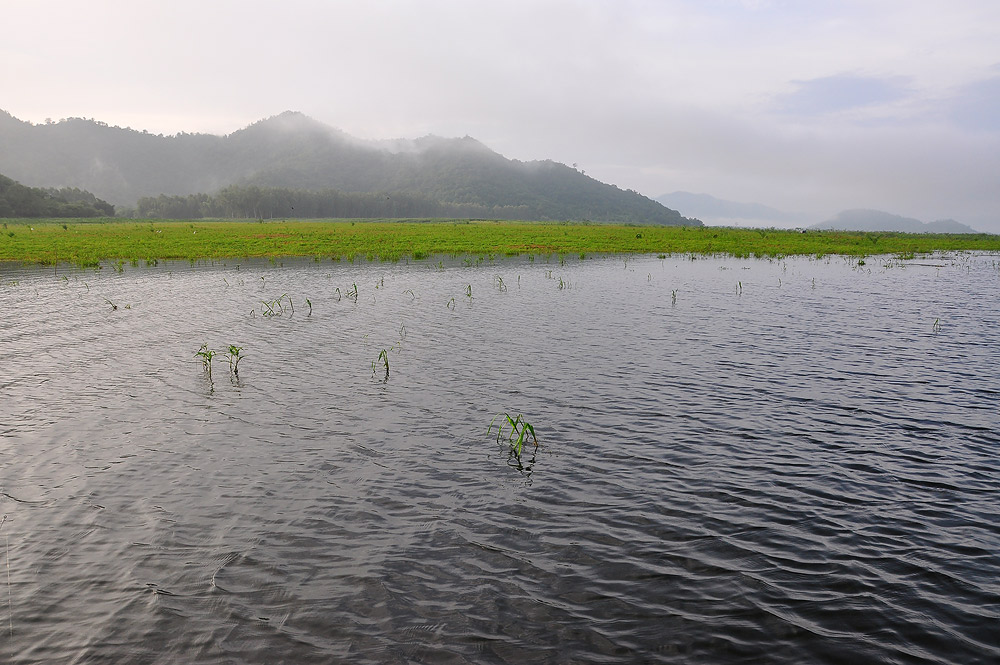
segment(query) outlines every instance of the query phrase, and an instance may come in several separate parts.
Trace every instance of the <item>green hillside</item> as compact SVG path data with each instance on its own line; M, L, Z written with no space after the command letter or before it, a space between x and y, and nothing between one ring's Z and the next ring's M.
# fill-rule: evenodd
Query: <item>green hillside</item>
M74 188L46 189L28 187L0 174L0 218L76 218L110 216L114 216L114 206L97 198L91 193Z
M159 136L76 117L49 124L32 125L0 111L0 171L35 186L84 188L118 205L132 207L145 203L145 214L172 216L166 208L151 206L150 200L204 197L215 199L234 186L243 192L258 187L287 198L318 192L371 196L375 200L407 200L413 216L478 217L494 219L567 220L667 225L701 225L638 193L602 183L571 167L551 161L522 162L505 158L471 137L453 139L430 136L410 141L362 141L296 112L288 112L255 123L226 136L195 134ZM293 214L291 203L286 210L273 209L274 216L304 216L305 208ZM226 216L266 216L235 209ZM375 216L388 216L381 210Z

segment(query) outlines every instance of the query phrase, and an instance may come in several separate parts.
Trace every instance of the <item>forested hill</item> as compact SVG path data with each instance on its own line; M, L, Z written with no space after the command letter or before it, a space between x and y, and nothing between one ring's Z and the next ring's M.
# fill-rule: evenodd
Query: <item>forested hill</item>
M926 222L889 213L883 211L867 209L853 209L842 211L830 220L810 227L819 230L841 230L874 232L881 231L915 233L936 233L969 234L979 233L974 229L951 219Z
M61 218L114 216L114 206L97 198L91 193L74 188L46 189L28 187L0 174L0 218L22 217L27 218L54 217Z
M143 198L213 196L230 186L317 192L378 195L428 203L428 209L450 211L459 217L459 211L476 210L479 217L551 220L582 220L665 225L701 225L640 194L600 182L571 167L551 161L522 162L505 158L470 137L450 139L430 136L415 140L362 141L296 112L288 112L258 122L226 136L198 134L156 135L79 118L34 125L0 111L0 170L31 186L80 187L121 206L134 206Z

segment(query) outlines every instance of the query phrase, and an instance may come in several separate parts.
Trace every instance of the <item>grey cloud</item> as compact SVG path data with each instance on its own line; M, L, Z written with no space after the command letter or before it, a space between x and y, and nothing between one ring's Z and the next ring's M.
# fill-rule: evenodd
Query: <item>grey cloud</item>
M949 119L961 129L976 132L1000 132L1000 75L972 83L961 88L956 96L951 100L949 112Z
M655 196L674 190L701 191L732 200L757 201L770 206L809 213L818 222L845 208L868 207L928 220L951 217L981 230L1000 231L994 214L996 197L995 173L1000 169L1000 145L995 137L978 137L941 124L876 128L850 123L818 123L790 128L785 123L698 109L661 109L636 109L610 120L593 119L580 128L565 127L565 132L535 137L546 154L562 160L577 161L592 175ZM613 140L587 143L586 129Z
M791 82L797 87L793 92L780 96L776 99L778 112L809 116L826 114L898 101L907 97L911 93L908 87L909 81L906 77L872 77L849 75L837 75L808 80Z

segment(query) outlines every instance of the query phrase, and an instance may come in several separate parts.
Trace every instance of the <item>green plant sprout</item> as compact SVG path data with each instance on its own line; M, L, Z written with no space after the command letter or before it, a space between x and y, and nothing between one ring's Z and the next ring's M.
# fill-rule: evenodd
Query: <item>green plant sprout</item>
M939 333L941 329L941 325L940 320L939 318L936 318L933 323L932 326L932 330L935 334Z
M309 308L309 310L308 315L311 316L312 310L312 304L310 299L306 298L306 302Z
M358 299L358 288L356 283L352 283L352 289L347 292L347 297L351 299L356 303Z
M271 317L284 314L285 310L283 303L286 299L290 308L290 313L294 314L294 307L291 299L287 294L283 294L276 299L268 301L261 301L261 315L265 317Z
M527 435L530 434L532 441L537 449L538 443L534 428L531 424L524 420L521 414L513 417L507 412L496 415L491 421L487 433L491 432L496 423L497 435L496 439L499 444L507 428L507 440L515 457L520 458L523 447L527 440ZM495 422L500 419L499 423Z
M472 288L470 283L466 288L465 293L468 298L472 298Z
M454 310L456 305L455 303L455 299L453 296L446 304L446 306L450 309Z
M231 371L236 378L238 378L238 367L239 363L245 356L241 355L242 348L231 344L228 347L228 351L225 357L226 357L229 363Z
M112 311L116 311L118 309L118 305L106 298L105 297L105 302L111 306Z
M212 375L212 360L217 352L208 348L208 344L204 342L194 356L202 358L202 360L204 369L208 372L210 380Z
M387 381L389 377L389 367L388 354L386 350L382 349L376 359L372 363L372 373L375 377L379 363L384 364L385 376L385 381Z
M340 290L338 286L335 290L336 301L340 303L341 298L342 298Z
M507 288L502 277L499 275L495 275L495 283L499 291L503 292L507 291Z

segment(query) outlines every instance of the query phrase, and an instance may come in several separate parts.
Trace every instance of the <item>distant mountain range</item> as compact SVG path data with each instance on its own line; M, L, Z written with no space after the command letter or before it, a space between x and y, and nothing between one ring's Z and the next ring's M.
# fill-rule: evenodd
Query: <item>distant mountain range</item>
M934 221L925 223L913 218L908 218L877 210L859 209L853 209L840 212L833 219L808 227L819 230L837 230L882 231L917 233L943 233L960 234L979 233L975 229L951 219Z
M679 191L657 197L657 201L686 215L696 217L711 225L778 226L794 226L822 230L888 231L916 233L979 233L970 227L951 219L925 223L918 220L876 210L856 209L842 211L830 220L812 224L808 214L783 211L757 203L743 203L721 199L708 195Z
M118 206L136 206L142 197L186 197L202 193L213 194L231 186L287 189L292 202L283 212L291 213L296 191L382 195L410 202L409 213L432 217L451 210L457 215L475 211L480 218L591 221L670 225L702 225L640 194L598 181L568 166L550 160L527 162L507 159L472 138L424 137L416 140L362 141L297 112L285 112L224 136L201 134L156 135L78 117L35 126L0 110L0 172L30 187L79 187Z
M682 191L677 191L654 198L655 200L670 208L680 211L682 215L692 216L711 224L728 225L740 223L746 225L803 225L809 217L802 213L787 212L757 203L744 203L721 199L702 193L698 194Z

